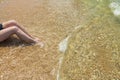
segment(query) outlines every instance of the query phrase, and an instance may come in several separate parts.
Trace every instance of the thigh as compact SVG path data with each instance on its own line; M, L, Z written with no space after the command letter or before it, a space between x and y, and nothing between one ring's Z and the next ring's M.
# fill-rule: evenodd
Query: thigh
M10 20L2 23L4 29L5 28L11 27L16 25L16 24L15 20Z
M5 29L0 30L0 42L3 41L8 38L13 34L15 33L15 28L14 27L10 27Z

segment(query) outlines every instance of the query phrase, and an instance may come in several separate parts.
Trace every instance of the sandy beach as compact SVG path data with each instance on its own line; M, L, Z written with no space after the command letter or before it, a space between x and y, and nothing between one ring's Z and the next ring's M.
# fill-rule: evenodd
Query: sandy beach
M15 20L25 27L25 28L30 34L39 38L45 44L42 48L38 45L29 45L25 43L20 41L16 36L12 37L5 41L0 43L0 80L112 80L119 80L120 78L120 41L120 19L115 16L114 15L109 7L109 0L101 1L103 0L91 0L93 1L87 0L0 0L0 22L11 20ZM63 55L59 50L59 43L63 40L70 35L68 42L67 48ZM63 58L61 65L59 63L61 58Z
M9 39L8 40L1 43L0 44L0 80L56 80L56 77L58 69L58 60L60 55L58 49L58 45L61 40L66 37L66 36L72 29L72 27L77 25L78 21L74 15L75 14L71 13L73 9L71 7L71 1L68 1L68 0L64 2L62 1L52 0L54 1L44 0L5 0L0 3L0 22L1 22L7 21L13 19L17 21L22 25L23 25L28 32L37 37L41 39L45 44L46 45L42 48L39 48L41 47L36 45L32 46L27 46L19 40L17 38L13 38ZM61 5L54 5L56 4L60 3L59 4Z

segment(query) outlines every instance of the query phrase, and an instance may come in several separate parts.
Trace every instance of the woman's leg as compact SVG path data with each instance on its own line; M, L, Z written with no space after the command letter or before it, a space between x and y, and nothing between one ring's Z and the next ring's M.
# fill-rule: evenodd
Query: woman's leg
M1 23L3 24L3 28L7 28L13 26L15 26L19 28L20 29L30 37L32 38L34 37L30 35L23 27L23 26L20 25L17 21L13 20L10 20L6 22Z
M0 42L1 42L8 38L13 34L15 34L22 40L23 40L28 43L37 43L37 40L35 40L30 37L20 29L18 27L14 26L7 28L0 31Z
M12 28L8 28L6 29L0 30L0 42L1 42L7 39L8 38L17 31L15 28L11 27Z

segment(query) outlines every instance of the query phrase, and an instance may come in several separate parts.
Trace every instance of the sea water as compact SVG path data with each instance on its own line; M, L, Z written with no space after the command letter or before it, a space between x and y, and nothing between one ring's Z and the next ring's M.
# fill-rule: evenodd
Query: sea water
M56 79L59 80L106 80L110 79L115 80L119 80L120 78L120 72L119 74L120 66L120 42L120 17L120 0L78 0L74 0L75 7L77 7L78 15L78 17L82 17L83 18L83 22L81 18L81 21L82 23L74 29L72 33L70 33L70 37L65 38L60 44L64 43L63 45L59 45L59 48L62 53L64 52L65 53L62 60L60 59L62 62L60 66L61 66L59 70L59 78ZM79 13L83 12L82 13L82 14Z

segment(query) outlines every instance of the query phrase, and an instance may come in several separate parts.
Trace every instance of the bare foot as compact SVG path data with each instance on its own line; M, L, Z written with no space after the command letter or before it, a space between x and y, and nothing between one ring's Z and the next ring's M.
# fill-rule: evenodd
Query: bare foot
M35 43L41 42L40 41L40 39L38 38L34 38Z
M39 38L34 38L35 43L36 45L40 45L41 48L44 47L44 43L42 41L41 42Z

